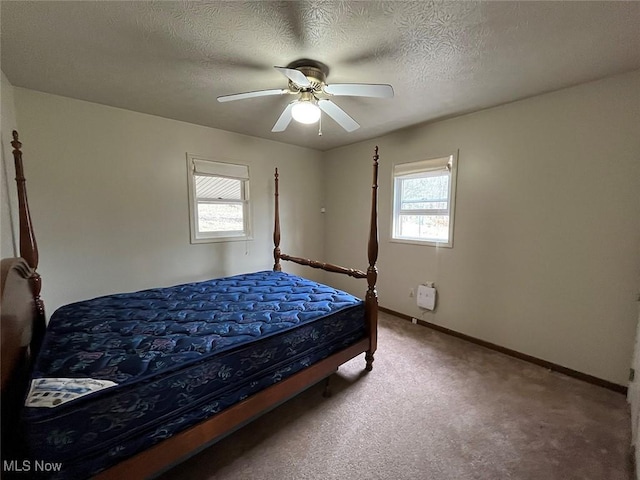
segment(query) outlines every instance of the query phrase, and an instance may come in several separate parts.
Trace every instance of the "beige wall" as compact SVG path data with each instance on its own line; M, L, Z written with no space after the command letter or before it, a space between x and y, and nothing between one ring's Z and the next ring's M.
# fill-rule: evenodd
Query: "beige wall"
M0 258L13 257L18 255L18 241L17 229L18 221L17 194L15 184L15 170L11 144L12 136L12 131L17 129L14 96L14 88L4 74L0 72L1 76L0 93L0 136L1 148L0 153L1 157L0 176Z
M40 249L40 272L43 278L43 297L49 314L62 304L104 294L194 281L272 267L273 189L273 171L275 166L280 168L282 237L283 252L320 259L323 253L322 176L321 154L316 151L124 110L37 92L15 87L15 100L24 152L25 170L33 220ZM191 245L189 234L186 152L217 159L245 162L250 166L254 240L250 241ZM287 271L297 272L296 265L286 265ZM318 272L306 272L313 278Z
M370 141L330 151L325 156L326 207L326 260L343 264L353 259L366 266L367 197L371 152L377 143L381 153L379 294L381 305L454 330L620 384L626 384L631 358L637 314L636 300L640 285L640 71L583 85L445 121L414 127ZM449 154L459 150L459 158L454 249L390 243L391 173L392 164ZM435 313L422 313L408 291L427 280L437 283L440 303ZM354 280L335 278L333 284L359 294L363 287Z

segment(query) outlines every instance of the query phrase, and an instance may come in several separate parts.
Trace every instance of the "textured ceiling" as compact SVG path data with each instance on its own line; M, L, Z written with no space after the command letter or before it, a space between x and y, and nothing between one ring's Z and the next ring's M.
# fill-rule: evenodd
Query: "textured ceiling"
M319 2L105 2L99 1L59 2L1 1L1 68L13 85L323 150L370 138L417 123L473 111L611 75L640 68L640 2ZM342 97L333 100L361 124L360 129L348 134L328 118L323 123L323 136L317 136L317 127L292 123L284 133L271 133L271 128L291 97L264 97L218 104L216 96L261 89L286 88L286 79L273 68L303 58L311 58L330 66L327 83L390 83L397 93L393 99Z

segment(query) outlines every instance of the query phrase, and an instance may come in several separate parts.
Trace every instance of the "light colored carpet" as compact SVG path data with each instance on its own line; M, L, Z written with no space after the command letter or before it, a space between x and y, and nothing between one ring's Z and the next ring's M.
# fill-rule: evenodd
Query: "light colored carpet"
M248 479L281 480L327 479L534 480L632 480L633 474L630 462L630 418L624 396L501 354L383 313L380 319L379 344L373 371L365 375L363 355L345 364L332 379L333 397L322 398L322 384L317 385L161 476L162 480Z

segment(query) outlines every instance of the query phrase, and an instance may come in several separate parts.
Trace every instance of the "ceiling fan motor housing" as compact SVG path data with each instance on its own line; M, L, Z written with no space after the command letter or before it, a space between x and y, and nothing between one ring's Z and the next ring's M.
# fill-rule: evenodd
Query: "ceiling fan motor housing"
M310 91L317 92L321 91L322 87L326 80L326 76L325 72L321 69L313 66L299 66L294 69L299 71L305 75L311 83L311 87L305 87L304 90ZM290 81L290 85L295 89L301 88Z

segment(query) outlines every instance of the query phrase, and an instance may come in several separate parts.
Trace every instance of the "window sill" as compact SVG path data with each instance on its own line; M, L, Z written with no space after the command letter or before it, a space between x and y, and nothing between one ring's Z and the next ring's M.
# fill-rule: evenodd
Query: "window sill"
M230 242L243 241L252 241L254 237L250 236L243 235L241 236L211 237L191 238L190 244L216 243Z
M445 242L439 242L413 239L391 238L389 242L396 243L416 245L427 246L439 248L453 248L453 243L451 242L443 243Z

